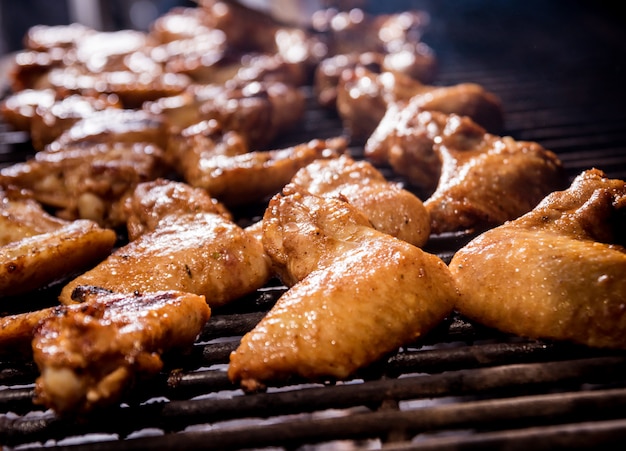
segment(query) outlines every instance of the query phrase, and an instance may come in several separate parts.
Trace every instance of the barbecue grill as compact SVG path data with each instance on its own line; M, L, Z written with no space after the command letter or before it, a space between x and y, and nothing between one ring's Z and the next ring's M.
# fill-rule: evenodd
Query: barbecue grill
M318 383L294 380L284 385L271 385L265 393L245 394L229 382L226 373L229 353L235 349L241 336L255 325L286 288L277 282L214 312L189 355L177 356L158 377L135 388L121 405L78 420L63 419L31 403L37 370L31 362L0 361L0 444L17 449L44 446L54 449L90 450L197 449L255 449L312 450L343 449L431 450L492 449L581 449L617 447L626 442L626 353L553 342L530 340L493 331L455 314L417 343L404 347L349 380ZM479 83L502 98L506 132L516 139L536 141L559 155L571 179L589 167L601 168L610 178L626 179L626 30L622 16L606 2L503 2L480 0L463 2L411 2L411 6L429 11L432 20L423 39L436 51L440 66L436 84L447 85L469 81ZM317 107L310 91L307 112L299 128L279 138L276 147L312 139L336 136L344 132L336 114ZM24 159L32 152L27 136L0 125L0 166ZM455 233L432 237L426 248L447 261L472 235ZM60 288L54 286L27 296L28 306L50 303ZM255 207L234 212L244 224L263 211ZM3 301L1 309L6 314L24 304L23 299ZM362 148L352 146L350 152L359 158Z

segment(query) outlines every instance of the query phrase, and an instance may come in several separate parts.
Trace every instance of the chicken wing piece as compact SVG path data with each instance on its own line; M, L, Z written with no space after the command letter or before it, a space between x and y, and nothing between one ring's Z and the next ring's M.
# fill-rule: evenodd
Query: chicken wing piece
M448 315L456 298L456 291L447 266L439 258L405 242L371 228L363 215L343 200L318 197L290 185L283 194L273 198L264 218L264 240L270 234L271 256L287 267L291 281L295 282L254 329L244 336L239 347L231 354L228 374L230 379L241 383L245 390L258 390L268 383L298 377L314 380L344 379L402 346L412 342L425 334Z
M37 150L43 150L45 146L52 142L75 123L98 111L110 108L122 108L117 96L100 95L95 97L78 95L70 95L64 98L47 105L38 105L34 113L30 122L30 136L33 147Z
M64 304L83 302L85 295L94 287L117 293L150 292L165 290L174 290L203 295L212 307L219 306L262 287L270 277L269 263L260 243L224 215L221 208L215 206L207 193L178 182L165 182L160 180L139 186L129 208L139 207L138 215L148 224L146 231L127 244L115 250L109 257L94 268L79 276L63 287L58 299ZM136 197L145 195L150 198L178 190L174 201L143 202ZM151 216L148 210L151 206L164 215L159 219ZM180 211L175 206L183 204L186 196L188 205ZM173 183L173 188L168 190L164 183ZM156 190L156 194L148 192L151 188ZM133 219L133 227L138 223Z
M171 131L166 150L167 160L172 167L187 180L195 180L202 177L203 169L203 161L219 156L226 157L232 157L249 152L246 138L235 130L225 130L222 124L214 119L197 122L179 131Z
M127 143L135 143L139 142L155 144L163 149L167 146L168 129L167 124L163 117L141 110L137 110L113 108L108 108L93 113L75 123L47 146L45 150L58 151L73 144L84 143L88 144L120 142Z
M528 337L571 341L595 347L626 348L626 234L626 182L607 178L603 172L592 168L580 174L567 190L551 193L535 209L518 219L483 233L457 252L449 265L461 293L457 306L461 313L483 324L508 332Z
M138 382L159 372L163 366L162 355L169 353L185 351L191 346L210 316L210 310L203 296L171 291L153 293L111 294L96 293L84 304L62 307L56 310L54 315L44 320L36 330L32 345L34 358L41 374L36 381L34 401L47 407L62 415L82 414L120 401L127 390Z
M250 149L257 150L264 148L281 132L288 130L300 121L303 115L305 107L305 98L303 92L297 88L278 82L253 82L240 85L229 84L215 97L205 102L199 107L201 120L207 120L214 119L221 123L225 130L233 130L244 136Z
M116 234L111 230L102 228L92 221L80 220L69 223L51 231L37 234L3 245L0 249L0 293L4 296L8 296L28 292L61 280L90 267L107 256L111 252L116 240Z
M219 154L215 155L205 154L195 157L199 163L194 166L185 168L183 177L190 185L206 189L212 196L229 206L236 206L260 201L279 192L282 187L287 184L299 169L316 160L336 157L344 152L347 144L343 138L335 138L326 140L314 140L283 149L264 151L255 151L233 156Z
M426 46L418 46L413 52L403 49L397 53L387 54L372 51L334 55L326 58L319 63L314 73L313 84L315 96L321 106L328 108L337 109L337 100L338 86L345 70L348 74L360 67L367 69L373 74L379 74L385 72L405 74L409 78L397 75L411 85L419 86L414 80L424 83L431 82L434 77L436 62L433 52Z
M409 182L420 187L426 192L424 204L431 217L431 233L438 233L466 230L480 231L516 218L532 209L549 193L566 185L566 175L558 156L534 142L516 141L509 137L502 137L490 134L467 116L447 115L432 111L424 111L412 103L397 114L386 117L366 145L365 153L375 161L386 157L393 168L399 173L406 176ZM436 183L436 189L432 193L432 188Z
M0 247L16 241L39 234L50 232L60 228L67 224L66 222L45 212L40 204L31 198L31 193L27 191L18 189L11 187L4 189L0 186Z
M394 72L376 73L365 67L359 66L354 69L342 71L337 92L337 108L343 123L355 140L366 140L374 131L392 103L398 102L403 106L409 101L423 110L428 110L471 117L474 121L493 133L500 133L503 128L503 113L500 99L495 95L476 83L463 83L445 87L425 85L400 73Z
M40 288L64 279L90 267L109 254L116 242L116 234L111 230L101 228L91 221L81 221L70 223L50 215L33 199L26 197L28 193L10 188L6 190L0 189L0 297L16 295Z
M430 218L421 200L412 193L402 188L399 184L390 182L368 161L356 161L347 155L342 155L337 158L314 161L297 172L291 182L301 186L313 194L321 196L342 198L364 213L374 228L420 247L426 243L430 234Z
M38 107L48 108L55 103L57 96L55 91L51 89L44 89L40 90L30 89L23 89L23 90L10 94L0 101L0 113L5 122L10 125L16 130L30 132L32 120Z
M0 317L0 357L8 356L19 359L26 360L32 359L32 341L36 329L43 320L54 316L59 313L62 306L55 306L42 309Z
M104 226L116 228L124 225L127 218L122 205L137 184L163 176L171 170L165 162L164 152L156 145L145 143L103 142L93 144L87 143L69 144L57 151L48 150L39 152L30 160L7 167L0 170L0 186L15 186L30 190L36 200L55 210L56 215L68 220L81 219L90 219Z

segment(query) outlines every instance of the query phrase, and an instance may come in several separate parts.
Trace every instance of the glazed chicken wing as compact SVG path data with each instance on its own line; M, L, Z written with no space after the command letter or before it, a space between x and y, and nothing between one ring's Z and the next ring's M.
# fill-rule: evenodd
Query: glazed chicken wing
M365 149L366 156L374 161L386 161L400 174L404 175L410 183L423 189L426 194L424 204L431 217L431 232L438 233L465 230L482 230L515 218L531 210L549 193L564 186L566 182L565 172L559 159L554 153L533 142L516 141L509 137L502 137L490 134L467 116L449 115L432 111L424 111L412 101L407 107L385 117L367 143Z
M35 199L56 211L56 215L69 220L80 219L90 219L104 226L117 227L124 225L126 216L123 206L125 199L130 195L137 184L164 176L169 170L169 166L165 163L164 152L155 145L146 143L103 142L94 144L81 143L68 145L57 151L42 151L26 162L18 163L0 170L0 186L17 186L31 191Z
M35 384L35 402L51 408L60 414L79 414L88 412L97 407L109 405L119 401L126 391L143 378L153 376L161 370L163 365L162 355L175 351L184 351L191 346L210 316L210 310L203 296L171 291L165 292L120 294L95 293L85 304L59 307L36 328L32 346L35 361L41 373Z
M447 267L439 258L405 242L373 229L361 213L342 200L317 197L290 184L282 194L273 198L263 219L264 239L268 253L281 269L281 275L293 284L259 324L243 338L241 344L231 355L228 373L230 379L241 383L245 390L257 390L269 382L299 377L315 380L330 378L343 379L405 344L422 336L449 314L456 297L456 291Z
M581 173L566 190L551 193L533 210L520 218L488 231L476 238L456 253L449 266L461 293L457 306L461 313L488 326L527 337L565 340L596 347L626 348L626 233L626 184L621 180L607 178L601 171L593 169Z
M337 108L343 123L355 140L364 141L372 134L391 106L396 102L403 106L409 101L422 110L427 110L470 117L480 125L493 133L499 133L503 127L503 115L500 98L476 83L463 83L451 86L428 86L396 72L375 73L361 65L352 70L346 70L342 72L337 91Z
M293 178L291 182L304 188L311 193L320 196L342 198L364 213L374 228L420 247L426 243L430 234L430 220L429 215L420 199L397 184L388 181L373 165L366 161L356 161L347 155L342 155L337 158L315 161L299 170Z
M270 276L268 263L261 244L222 213L223 209L216 206L207 193L178 182L158 180L144 185L140 185L129 203L130 208L139 207L139 215L147 225L146 233L141 234L128 244L117 249L105 260L91 270L79 276L63 287L59 299L64 304L83 302L86 294L95 287L116 293L153 292L163 290L174 290L203 295L212 307L219 306L253 291L265 284ZM164 195L169 191L162 185L173 184L180 202L186 198L189 205L180 211L176 208L162 208L162 202L143 203L135 198L145 195L151 188ZM145 210L151 206L164 215L158 219ZM208 198L199 204L196 199Z
M220 151L224 146L214 145L215 154L206 151L212 147L195 147L189 150L194 154L190 156L189 162L198 161L195 165L185 164L183 177L190 185L206 189L213 196L230 207L259 201L278 192L295 174L299 169L318 159L333 158L345 152L346 142L341 137L327 140L314 140L283 149L264 151L254 151L236 155L229 155Z
M35 201L5 194L0 189L0 297L25 293L64 279L90 267L108 255L115 244L116 234L111 230L102 228L92 221L83 220L70 223L51 216Z

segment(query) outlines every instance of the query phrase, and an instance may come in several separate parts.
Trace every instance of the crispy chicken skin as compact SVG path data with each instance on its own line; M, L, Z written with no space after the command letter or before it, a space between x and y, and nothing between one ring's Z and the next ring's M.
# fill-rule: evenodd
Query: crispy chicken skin
M29 132L31 128L31 124L38 108L47 108L54 104L57 99L57 95L54 90L50 89L37 90L31 89L24 89L8 95L0 101L0 113L5 122L10 125L16 130L25 131Z
M53 216L45 212L42 207L37 201L33 200L29 191L18 189L11 187L4 189L0 186L0 247L8 244L31 236L56 230L67 224L66 221Z
M240 383L245 390L258 390L269 382L298 377L315 380L346 378L398 348L421 337L450 313L457 294L447 266L439 258L405 242L373 229L363 215L344 201L316 196L289 185L282 194L273 198L264 217L264 241L272 258L283 268L282 275L293 284L255 328L243 337L241 344L231 355L228 373L230 380Z
M61 306L57 306L0 317L0 356L8 356L19 359L26 360L32 358L32 341L37 326L45 319L57 314Z
M95 264L110 253L116 241L116 234L111 230L101 228L95 222L84 220L71 223L49 215L36 201L23 197L26 193L11 191L7 192L0 189L0 297L25 293L64 279Z
M83 414L96 408L119 402L127 390L140 380L158 373L163 367L162 355L169 352L184 351L191 346L210 316L210 310L203 296L171 291L151 293L117 294L97 293L84 304L62 307L54 310L54 314L42 322L36 330L32 345L34 358L41 374L36 381L34 401L47 407L62 415Z
M186 167L182 177L191 185L205 189L214 197L229 206L234 206L252 203L273 195L289 182L299 169L316 160L336 157L345 151L347 143L342 137L325 140L314 140L287 148L265 151L253 151L238 155L226 155L219 152L220 147L215 145L217 154L213 155L205 151L200 155L192 155L191 161L197 160L197 164ZM190 150L194 152L202 149L197 147Z
M551 193L535 209L518 219L483 233L457 252L449 265L461 294L457 306L459 312L487 326L528 337L571 341L595 347L626 348L626 249L626 185L623 180L609 179L600 170L592 169L579 174L567 190Z
M75 123L85 118L96 111L100 111L107 108L122 108L117 96L109 96L105 95L95 96L70 95L49 105L38 105L32 118L30 125L30 135L33 146L36 150L43 150L45 146L52 142Z
M504 119L500 100L496 95L476 83L465 83L449 86L435 86L425 85L402 74L395 72L376 73L365 67L359 66L351 70L344 70L341 74L337 90L337 109L344 125L355 141L365 141L374 131L392 104L399 103L402 107L409 101L423 110L428 110L471 117L474 121L493 133L499 133L503 128Z
M177 290L206 296L207 302L213 307L224 304L260 288L270 277L268 260L260 243L232 221L222 214L223 210L215 205L201 189L195 189L179 182L154 181L139 187L129 208L139 207L138 215L154 230L143 233L127 244L115 250L109 257L94 268L79 276L63 287L59 299L64 305L84 301L84 295L94 287L117 293L150 292L165 290ZM149 213L150 202L143 202L135 197L146 194L147 198L154 197L151 193L145 194L152 188L163 194L170 192L165 186L166 182L174 185L178 198L173 204L166 200L174 208L162 208L163 202L157 201L151 206L164 215L158 220ZM189 207L178 210L175 205L182 204L186 196ZM204 195L207 199L197 203Z
M45 148L46 150L57 151L73 144L83 143L88 144L120 142L129 143L145 142L154 144L164 149L167 145L168 127L163 117L146 111L114 108L109 108L93 113L74 123Z
M111 230L102 228L92 221L84 220L78 220L49 232L33 235L0 247L0 292L4 296L25 293L63 279L90 267L107 256L111 252L116 240L116 234Z
M55 210L56 215L68 220L81 219L93 220L102 225L115 228L123 226L127 220L123 205L125 200L139 183L149 181L165 175L171 169L165 162L164 152L156 145L145 143L104 142L92 144L82 143L68 145L57 151L48 150L39 152L30 160L7 167L0 170L0 186L13 186L28 189L36 200Z
M431 233L439 233L466 230L480 231L516 218L531 210L549 193L566 185L566 176L560 160L554 153L533 142L516 141L509 137L502 137L490 134L468 117L422 110L412 103L395 114L386 116L367 143L365 149L365 155L373 161L387 161L397 172L405 176L410 183L421 188L426 192L424 204L431 217Z
M311 193L320 196L342 198L364 213L374 228L420 247L426 243L430 234L430 220L429 215L420 199L412 193L404 189L400 185L390 182L368 161L356 161L348 155L342 155L337 158L314 161L297 172L291 182L301 186Z

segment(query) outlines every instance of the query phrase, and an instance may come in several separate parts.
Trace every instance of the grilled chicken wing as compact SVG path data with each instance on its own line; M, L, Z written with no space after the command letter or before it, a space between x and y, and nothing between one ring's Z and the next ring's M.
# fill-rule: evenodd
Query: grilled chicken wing
M423 335L450 313L457 293L447 267L439 258L405 242L373 229L363 215L344 201L315 196L291 184L282 194L273 198L263 219L265 246L285 281L293 284L266 316L253 330L244 336L240 345L231 355L228 373L230 379L241 383L245 390L257 390L268 382L298 376L310 379L345 378L389 353Z
M54 316L58 313L62 306L56 306L43 309L10 315L0 317L0 356L8 356L25 360L32 358L32 341L36 329L41 322L45 319Z
M528 337L567 340L595 347L626 348L626 234L626 184L620 180L607 178L601 171L593 169L581 173L567 190L551 193L533 210L520 218L484 233L456 253L450 264L451 271L457 282L461 294L456 308L463 314L491 327Z
M259 201L280 191L283 186L288 183L298 170L317 159L333 158L343 153L346 147L346 141L340 138L325 140L316 140L279 150L257 151L234 155L229 155L232 151L230 145L235 144L236 150L240 148L237 140L229 140L225 146L217 142L210 147L196 147L189 149L191 154L185 165L183 177L190 185L206 189L214 197L229 206L234 206ZM199 130L200 133L211 132L211 128ZM224 141L214 132L219 141ZM188 163L196 161L193 166ZM215 154L209 151L215 149Z
M152 293L116 294L96 293L84 304L59 307L38 326L32 343L34 359L41 373L35 384L35 402L51 408L60 414L79 414L120 401L126 390L142 379L158 373L163 367L162 355L176 351L184 351L191 346L210 316L210 310L203 296L177 292L167 291Z
M84 296L94 287L117 293L150 292L165 290L176 290L205 296L212 307L219 306L261 287L270 277L269 266L266 256L259 242L223 214L223 209L216 206L207 193L178 182L159 180L140 185L129 205L140 210L137 214L146 225L139 228L139 236L126 245L115 250L108 258L92 269L74 279L62 289L59 299L64 305L84 301ZM178 191L173 204L169 199L143 202L136 197L147 194L147 199L154 198L155 193L149 193L153 188L157 195L167 195L173 190ZM150 214L150 208L163 215L160 219ZM183 203L186 198L187 206L180 211L175 206ZM134 228L138 221L133 219L132 223ZM163 185L172 184L170 189Z
M503 114L499 98L476 83L462 83L457 85L442 87L425 85L399 73L393 72L376 73L362 66L359 66L352 70L342 71L337 92L337 108L343 123L355 140L366 140L374 131L392 104L398 103L402 106L409 102L423 110L428 110L471 117L474 121L493 133L499 133L503 128Z
M122 143L134 143L141 142L154 144L162 148L166 148L168 135L168 126L164 119L160 116L146 111L114 108L109 108L93 113L76 122L45 148L46 150L57 151L73 144Z
M101 228L94 222L85 220L69 223L53 217L46 213L38 203L28 199L11 199L4 194L0 201L0 296L8 296L27 292L59 281L91 266L107 256L115 244L116 234L111 230Z
M431 217L431 232L436 233L464 230L481 230L515 218L531 210L549 193L564 186L567 180L561 162L554 153L533 142L516 141L509 137L502 137L490 134L468 117L464 117L423 110L412 101L406 108L387 114L365 146L365 155L375 162L386 161L399 173L405 176L409 182L423 189L426 194L424 204Z
M342 198L364 213L374 228L420 247L426 243L430 234L430 218L423 204L419 198L399 185L388 181L373 165L366 161L356 161L347 155L342 155L337 158L315 161L301 169L296 173L291 182L301 186L311 193L320 196Z
M33 197L43 204L56 210L56 215L69 220L78 219L90 219L104 226L113 227L123 226L127 218L123 206L125 200L139 183L152 180L165 175L171 168L165 163L164 152L154 145L145 143L104 142L93 144L80 143L68 145L57 151L41 151L28 161L16 164L0 170L0 186L15 186L27 189L33 193Z
M16 130L30 132L32 121L38 108L48 108L55 103L57 99L57 95L54 90L50 89L35 90L33 89L22 89L24 90L12 93L0 101L0 113L5 122L10 125Z
M43 210L42 205L32 199L30 192L12 187L6 189L0 188L0 247L16 241L39 234L50 232L58 229L67 224L66 221L50 215Z

